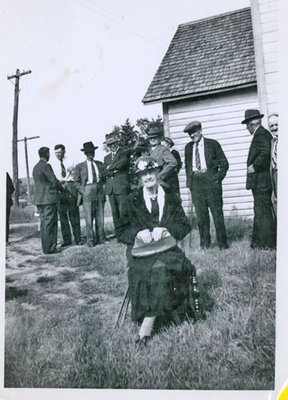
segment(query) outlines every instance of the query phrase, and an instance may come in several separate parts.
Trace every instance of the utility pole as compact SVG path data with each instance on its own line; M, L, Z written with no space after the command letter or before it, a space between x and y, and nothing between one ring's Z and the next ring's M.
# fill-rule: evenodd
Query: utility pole
M32 72L31 70L20 73L20 69L16 69L16 74L7 77L8 80L15 79L14 102L13 125L12 151L13 169L13 181L15 189L14 198L14 203L16 207L19 207L19 192L18 169L18 157L17 142L17 138L18 133L17 131L18 117L18 113L19 91L20 93L19 85L19 81L21 76L28 74Z
M25 137L22 139L18 140L18 142L24 141L25 147L25 155L26 167L27 179L28 197L29 203L31 203L31 192L30 179L29 166L28 159L28 155L27 140L36 139L36 138L40 138L40 136L34 136L32 137L28 137L30 138Z

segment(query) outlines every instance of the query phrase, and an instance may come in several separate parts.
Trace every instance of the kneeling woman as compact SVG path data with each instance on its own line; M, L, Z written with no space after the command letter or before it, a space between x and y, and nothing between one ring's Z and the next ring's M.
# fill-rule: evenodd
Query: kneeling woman
M173 318L177 320L177 310L183 310L186 306L190 307L193 302L194 315L199 311L197 301L198 294L195 277L196 273L195 268L177 246L176 241L184 238L190 232L190 225L181 205L181 201L177 193L170 192L160 185L157 180L157 172L159 168L155 160L148 156L141 156L136 163L136 172L142 187L131 193L129 197L129 219L119 227L119 236L121 241L127 244L129 294L132 308L131 312L132 320L142 323L137 341L145 343L150 338L156 317ZM194 290L194 300L189 301L191 288L189 282Z

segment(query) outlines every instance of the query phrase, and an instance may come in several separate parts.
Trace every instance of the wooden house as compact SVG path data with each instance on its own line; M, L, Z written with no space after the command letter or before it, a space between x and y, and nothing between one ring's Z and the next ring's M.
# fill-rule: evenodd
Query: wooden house
M266 110L263 105L267 100L266 83L261 82L263 90L261 102L257 88L261 80L256 74L264 74L263 64L263 52L260 48L256 54L253 46L257 37L259 47L262 39L260 19L252 23L252 14L258 13L255 9L251 14L251 8L244 8L239 10L183 24L179 26L165 55L143 99L144 104L149 104L157 102L162 102L165 135L171 137L175 143L175 147L184 159L184 148L190 139L188 135L182 131L188 122L198 119L202 124L204 137L215 139L219 141L228 159L230 166L229 170L223 182L223 207L225 216L242 216L249 217L253 215L253 199L251 191L245 190L246 174L246 161L251 140L251 136L241 123L246 109L254 108ZM184 208L188 212L191 206L190 192L186 187L185 171L183 167L179 174L180 188ZM258 35L254 33L254 23L258 24ZM257 71L257 65L262 62L262 70ZM272 68L271 61L266 64ZM261 0L264 4L269 1ZM262 55L261 61L258 52ZM271 105L274 100L271 96Z

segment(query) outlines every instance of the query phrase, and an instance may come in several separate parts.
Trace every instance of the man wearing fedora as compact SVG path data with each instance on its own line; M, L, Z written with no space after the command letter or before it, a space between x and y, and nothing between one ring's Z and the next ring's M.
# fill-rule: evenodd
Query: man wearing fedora
M228 247L223 211L222 186L222 182L230 165L218 141L211 139L204 138L202 135L202 124L198 121L192 121L184 128L184 132L187 132L191 140L185 147L186 186L190 189L197 217L200 237L200 244L201 248L209 248L211 243L209 209L210 208L213 218L216 231L217 242L220 249L227 249Z
M105 195L103 189L103 183L104 179L102 162L95 160L94 161L95 151L98 147L91 142L85 142L81 150L86 156L86 161L76 165L74 178L76 187L79 193L78 202L79 206L83 200L83 206L86 228L86 241L88 246L91 247L97 244L101 244L105 243L104 238L104 211ZM94 234L93 226L95 220L95 232Z
M147 135L149 140L150 148L149 155L156 160L161 169L158 175L159 182L167 188L169 188L172 190L176 190L173 184L174 182L174 177L177 172L177 162L175 158L171 153L168 148L162 145L161 141L163 138L163 130L156 126L152 126L149 130Z
M115 233L118 240L118 229L120 222L127 214L127 197L130 191L129 176L130 156L128 151L119 146L120 139L118 135L112 132L112 133L106 135L106 145L109 149L110 153L104 157L104 171L106 180L105 189L105 194L109 196L109 200L111 207Z
M260 114L259 110L249 110L245 110L245 118L241 123L246 125L249 132L253 137L248 154L247 165L247 171L246 190L252 190L254 201L254 214L253 229L251 243L251 248L267 249L271 249L275 248L276 242L276 231L275 222L273 218L271 197L272 189L270 171L271 141L272 137L269 131L264 128L261 124L261 120L264 115Z

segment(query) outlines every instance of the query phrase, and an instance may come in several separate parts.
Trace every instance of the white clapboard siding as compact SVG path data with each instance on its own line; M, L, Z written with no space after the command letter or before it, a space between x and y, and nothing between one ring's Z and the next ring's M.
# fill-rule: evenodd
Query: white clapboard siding
M228 92L224 92L220 94L204 97L200 99L191 99L187 101L169 103L167 108L169 125L169 133L175 144L175 148L179 153L183 162L183 166L179 173L179 181L184 210L189 213L191 209L191 197L190 192L186 187L186 178L184 160L184 147L190 140L189 136L183 132L184 127L191 121L198 120L202 123L203 133L205 137L214 139L219 141L228 160L230 166L226 176L222 183L223 189L223 208L225 216L242 216L249 217L253 216L253 200L251 192L246 190L246 165L249 148L251 141L251 136L244 125L240 124L244 117L244 113L246 109L259 108L256 88L251 88Z
M280 9L279 0L258 0L259 8L259 15L261 27L263 48L264 68L266 87L266 97L268 112L269 113L278 111L279 101L278 92L279 94L279 52L278 54L279 46L279 17Z

